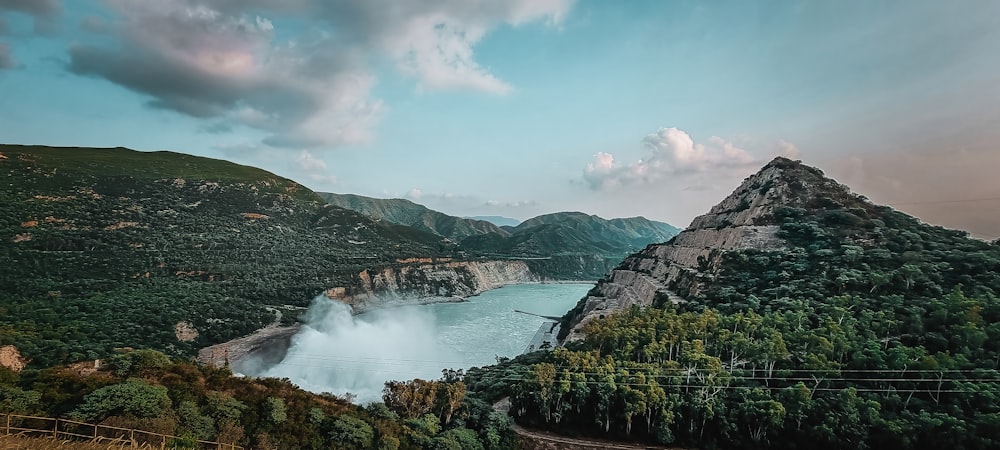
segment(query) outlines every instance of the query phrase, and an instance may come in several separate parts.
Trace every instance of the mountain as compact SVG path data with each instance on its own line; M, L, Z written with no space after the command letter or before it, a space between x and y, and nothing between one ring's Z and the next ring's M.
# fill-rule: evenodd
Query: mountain
M736 190L667 243L651 245L625 259L563 318L561 334L567 345L549 354L517 359L486 370L470 370L465 377L472 391L489 393L489 399L508 396L517 422L566 433L667 444L684 448L823 449L858 448L996 448L1000 441L1000 369L1000 247L958 231L930 225L889 207L876 205L812 167L779 157L742 182ZM535 374L520 380L500 381L515 374Z
M515 227L521 223L519 220L507 217L499 216L474 216L470 217L465 217L469 219L488 221L500 227Z
M869 219L884 221L886 215L897 221L903 215L888 208L875 206L864 198L851 193L848 187L825 177L822 171L784 158L777 158L743 181L735 191L705 214L695 218L687 228L665 244L653 245L626 259L600 283L594 295L577 307L586 313L573 316L571 321L577 331L590 318L635 305L647 306L699 295L717 281L720 265L728 255L745 251L785 251L788 247L788 229L800 226L794 220L800 215L815 214L825 221L840 219L850 226ZM850 241L866 241L867 237L855 236Z
M535 217L527 220L515 227L514 234L523 233L543 225L554 225L571 230L581 236L592 242L605 244L611 248L629 248L638 249L652 243L664 242L678 233L680 229L666 223L654 221L641 217L607 219L578 212L560 212Z
M510 234L498 226L488 221L450 216L430 209L405 199L380 199L351 194L317 193L330 204L362 213L362 214L392 223L408 226L442 236L457 242L466 237L471 236L491 233L505 236Z
M374 218L431 232L459 243L459 248L468 256L503 259L524 259L534 273L547 279L588 279L602 276L625 256L651 243L666 241L680 230L670 225L638 217L610 220L577 212L562 212L535 217L514 226L499 226L486 221L450 216L403 199L378 199L350 194L319 193L319 195L334 205L350 209Z
M35 367L102 357L117 347L155 348L177 355L192 356L197 349L251 333L280 317L285 323L294 322L298 307L307 306L319 293L369 304L385 291L393 297L465 295L509 281L500 278L484 280L478 274L517 274L519 279L532 277L523 261L456 261L456 248L437 235L371 218L330 204L300 184L262 170L223 161L169 152L139 152L127 149L62 148L0 145L0 252L0 291L4 300L0 308L0 346L14 344Z
M651 243L664 242L676 234L677 229L667 224L653 221L640 217L607 220L597 216L576 212L562 212L535 217L509 229L511 236L488 235L472 236L461 241L461 247L470 253L482 255L533 258L529 263L544 267L536 269L557 273L558 277L580 279L590 275L602 276L625 256ZM579 261L584 261L589 268L579 270Z

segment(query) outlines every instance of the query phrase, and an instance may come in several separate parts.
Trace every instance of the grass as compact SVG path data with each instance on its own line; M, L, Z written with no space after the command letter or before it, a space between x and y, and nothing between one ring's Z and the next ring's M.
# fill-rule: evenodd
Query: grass
M101 443L59 440L48 437L37 437L18 435L0 435L0 450L110 450L117 450L125 448L131 449L135 448L144 449L150 449L159 448L159 446L154 447L147 444L144 444L138 447L133 447L127 443Z

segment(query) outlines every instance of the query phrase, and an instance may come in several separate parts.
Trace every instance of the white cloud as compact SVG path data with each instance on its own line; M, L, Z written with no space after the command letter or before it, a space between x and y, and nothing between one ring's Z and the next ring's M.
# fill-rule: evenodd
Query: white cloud
M504 25L514 26L536 21L556 25L571 8L573 0L432 0L416 2L400 2L389 0L167 0L152 2L144 0L106 0L116 17L87 29L117 39L118 45L76 45L70 49L70 70L78 74L99 77L150 97L149 105L196 117L246 126L271 133L263 142L276 147L318 148L367 143L387 107L371 94L376 81L372 66L387 58L402 74L416 78L419 90L459 89L504 94L514 88L475 61L474 48L491 30ZM277 30L272 17L290 17L302 20L296 29Z
M327 170L327 165L325 161L315 156L310 151L302 151L296 160L298 167L303 170L309 172L319 172Z
M801 154L800 149L795 145L783 139L779 139L777 142L777 146L781 156L787 157L787 158L795 160L799 159Z
M754 157L744 149L718 136L711 136L706 144L696 143L688 133L676 128L662 128L646 136L642 141L647 151L646 157L630 164L625 165L619 164L611 153L599 152L584 170L583 179L590 187L597 190L610 189L622 186L654 183L673 175L706 171L723 168L744 167L755 163Z

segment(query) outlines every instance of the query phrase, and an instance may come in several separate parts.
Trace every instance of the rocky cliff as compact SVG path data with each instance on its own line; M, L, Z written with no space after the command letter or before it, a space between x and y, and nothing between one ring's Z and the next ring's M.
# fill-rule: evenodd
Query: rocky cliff
M654 244L628 257L605 277L564 319L564 339L573 340L582 338L581 328L588 320L636 305L643 307L666 302L683 302L686 297L697 294L706 283L710 283L723 254L728 251L743 249L774 250L786 245L779 236L775 214L778 209L807 207L826 201L840 201L847 204L865 202L839 183L824 177L822 171L779 156L755 174L745 179L735 191L705 214L695 218L688 227L665 244Z
M357 313L377 308L412 303L420 299L434 301L460 300L464 297L476 294L508 284L540 281L524 261L517 260L501 261L453 261L449 259L427 259L416 261L407 261L407 264L379 269L366 269L356 274L349 285L330 288L325 291L326 297L348 303Z

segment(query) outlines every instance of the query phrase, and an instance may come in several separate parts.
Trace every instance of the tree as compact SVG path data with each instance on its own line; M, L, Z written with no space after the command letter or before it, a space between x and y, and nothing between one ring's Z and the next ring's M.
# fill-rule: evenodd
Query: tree
M268 397L264 403L264 415L272 424L281 424L287 420L287 408L283 399L279 397Z
M387 381L383 390L383 402L391 409L405 419L412 419L432 412L437 400L437 393L440 386L440 382L416 379L409 381Z
M351 449L366 449L371 447L374 439L374 432L371 426L367 423L355 417L347 415L340 415L331 419L329 425L329 430L327 434L334 448Z
M69 414L77 420L90 421L99 421L111 415L122 415L127 417L150 418L159 416L171 407L166 387L152 385L140 379L130 379L125 382L101 388L93 392L85 397L85 402Z

